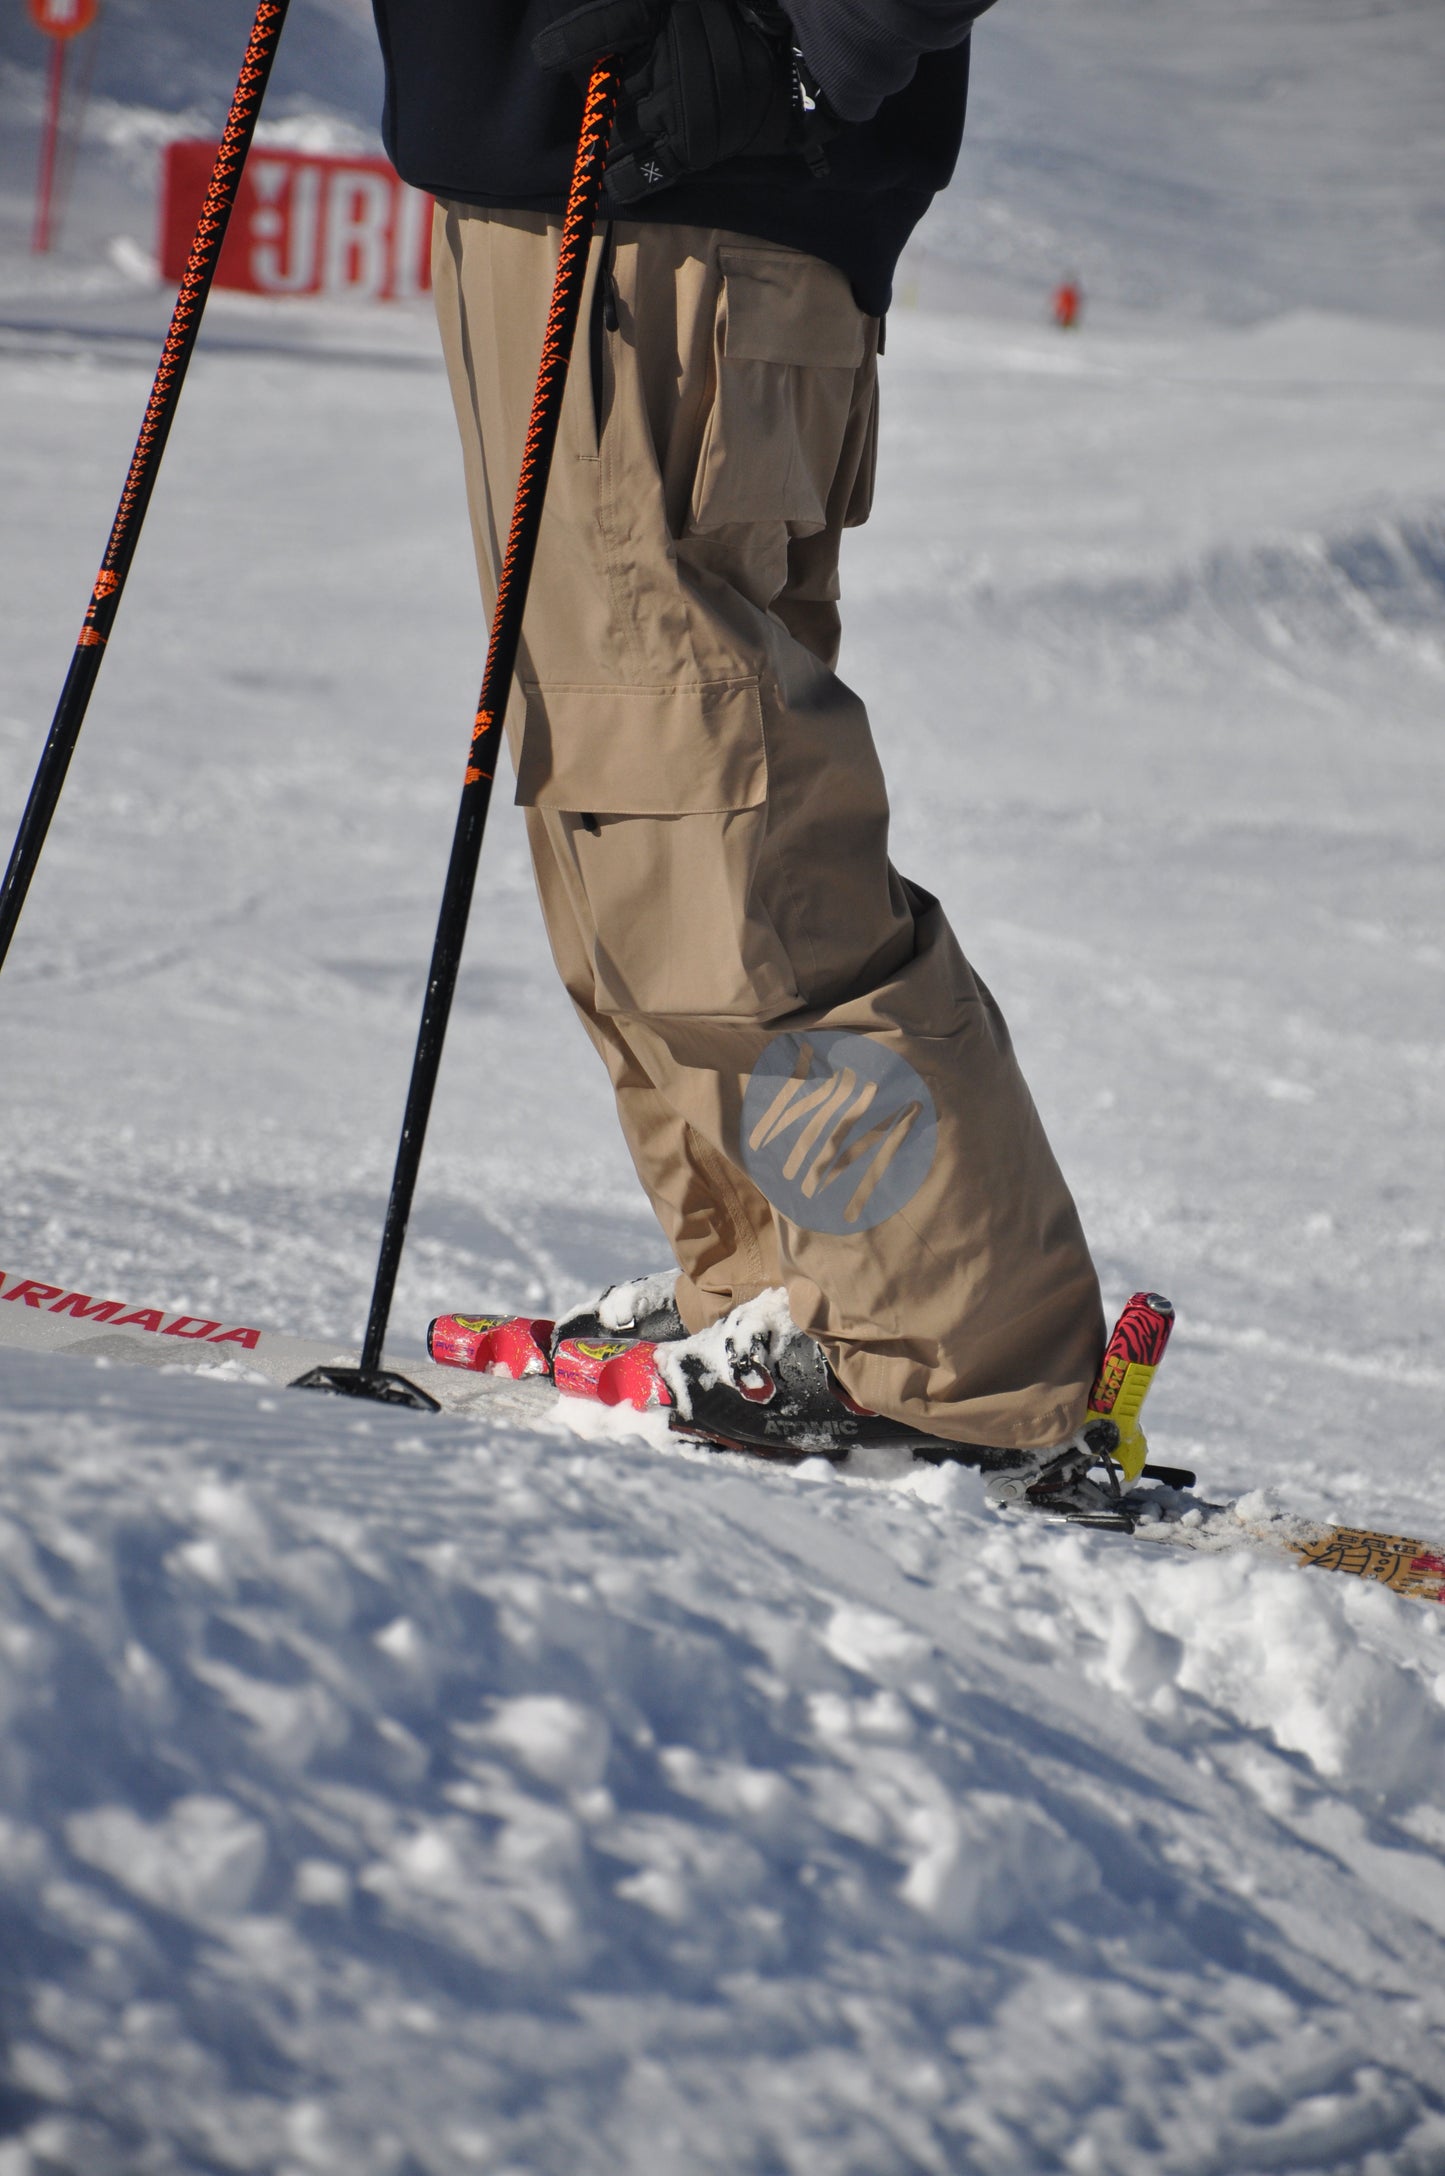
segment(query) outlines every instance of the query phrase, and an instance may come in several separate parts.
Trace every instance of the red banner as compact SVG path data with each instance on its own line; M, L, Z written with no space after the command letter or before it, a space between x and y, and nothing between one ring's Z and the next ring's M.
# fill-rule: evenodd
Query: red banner
M215 277L216 285L271 295L322 295L381 301L414 297L428 289L432 199L402 183L386 159L312 154L255 147L248 158ZM183 139L168 146L164 163L159 253L163 279L177 282L183 274L217 152L216 144Z

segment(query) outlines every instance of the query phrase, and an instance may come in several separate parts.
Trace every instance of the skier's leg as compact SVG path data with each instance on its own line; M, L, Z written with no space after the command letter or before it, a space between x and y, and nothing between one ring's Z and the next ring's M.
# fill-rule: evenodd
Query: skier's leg
M959 952L936 903L902 883L886 862L887 805L863 707L827 668L826 594L785 598L794 544L837 527L863 471L874 396L871 333L840 276L811 259L699 229L623 227L616 256L617 332L603 343L598 405L570 400L575 452L548 504L523 681L519 797L529 805L551 922L563 896L589 955L593 991L574 990L599 1036L618 1036L665 1107L771 1207L793 1317L823 1344L845 1384L860 1400L938 1435L1007 1446L1061 1441L1077 1424L1102 1341L1097 1288L1074 1210L1016 1067L1001 1016ZM500 262L543 253L523 222L452 215L444 243L466 296L453 370L464 436L519 450L521 410L489 386L471 332L482 328L493 356L523 316L509 281L506 313L494 306ZM633 1125L640 1164L655 1153Z
M539 809L527 808L528 833L544 918L558 971L612 1080L620 1121L643 1186L681 1271L675 1296L683 1321L696 1331L781 1280L772 1212L762 1194L675 1111L644 1072L626 1038L624 1021L595 1007L594 932L583 900L566 880L573 856L556 852L555 832ZM441 211L435 222L433 264L435 297L461 433L480 584L489 617L530 402L528 374L546 315L556 246L556 223L539 214L500 217ZM554 614L607 622L613 609L609 572L596 558L569 549L588 524L597 460L596 387L589 372L587 327L596 329L597 279L605 244L595 243L532 591L534 603L523 633L524 665L550 587ZM510 718L515 752L519 720Z
M681 1272L674 1298L687 1329L698 1330L782 1280L772 1211L759 1191L677 1113L645 1072L627 1038L627 1022L595 1009L592 961L592 933L579 925L550 830L536 809L527 811L536 880L555 961L582 1022L607 1067L616 1097L619 1119L637 1172Z

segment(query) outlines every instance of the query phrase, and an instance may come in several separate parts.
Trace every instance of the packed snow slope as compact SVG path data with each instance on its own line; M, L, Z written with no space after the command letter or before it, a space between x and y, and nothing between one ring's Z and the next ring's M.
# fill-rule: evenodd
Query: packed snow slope
M255 1386L8 1354L0 1370L0 2176L239 2170L425 2176L754 2176L1194 2176L1259 2168L1432 2176L1445 2169L1445 1660L1440 1613L1340 1579L989 1518L969 1473L754 1469L577 1412L535 1432L360 1411ZM1158 1455L1198 1466L1212 1497L1265 1487L1299 1510L1445 1539L1440 716L1445 705L1445 337L1398 270L1441 244L1423 114L1440 59L1428 8L1225 6L1197 33L1117 0L1084 17L1040 0L980 31L975 146L916 285L968 310L898 309L889 329L878 506L845 555L846 672L868 698L894 790L898 863L938 893L1003 1003L1116 1304L1139 1283L1170 1292L1182 1317L1151 1416ZM451 419L426 315L216 298L80 753L1 988L0 1267L195 1312L355 1336L363 1316L483 647ZM515 811L497 806L396 1314L402 1352L442 1306L560 1302L658 1257L599 1075L551 978ZM6 196L0 341L0 837L19 815L139 421L166 299L143 283L143 189L81 201L62 252L31 267L21 198ZM1040 304L1067 241L1095 299L1077 338L1049 331ZM1018 85L1048 114L1064 74L1079 163L1050 167ZM304 82L289 125L360 130L356 100ZM1324 255L1304 246L1332 165L1355 210ZM165 98L128 77L107 122L135 147ZM222 101L229 61L190 32L186 99ZM1215 142L1228 223L1172 181ZM1037 222L997 251L1001 204Z
M1362 1587L1237 1560L1184 1560L987 1523L959 1468L874 1488L567 1434L488 1432L161 1375L106 1373L79 1394L58 1367L9 1359L0 1578L5 1646L4 1992L9 2170L528 2171L558 2176L1015 2171L1439 2170L1444 1891L1439 1617Z

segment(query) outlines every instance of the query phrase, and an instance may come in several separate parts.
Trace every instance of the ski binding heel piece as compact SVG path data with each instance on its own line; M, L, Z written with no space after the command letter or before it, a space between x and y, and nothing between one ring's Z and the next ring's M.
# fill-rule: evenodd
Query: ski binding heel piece
M1119 1440L1111 1422L1096 1422L1039 1468L992 1474L985 1481L985 1501L996 1510L1055 1515L1075 1524L1132 1533L1135 1523L1121 1489L1121 1469L1114 1454Z
M1145 1476L1172 1487L1191 1487L1195 1476L1184 1469L1150 1466L1139 1413L1167 1344L1174 1320L1173 1305L1159 1294L1143 1292L1132 1295L1114 1327L1089 1399L1082 1431L1073 1441L1032 1469L996 1474L985 1483L985 1500L997 1509L1049 1513L1080 1524L1132 1533L1139 1502L1125 1493Z
M1114 1327L1089 1399L1084 1423L1086 1435L1091 1425L1108 1421L1116 1430L1116 1445L1112 1454L1128 1486L1142 1477L1147 1458L1147 1444L1140 1422L1140 1410L1165 1352L1174 1321L1174 1308L1168 1299L1150 1291L1132 1294Z

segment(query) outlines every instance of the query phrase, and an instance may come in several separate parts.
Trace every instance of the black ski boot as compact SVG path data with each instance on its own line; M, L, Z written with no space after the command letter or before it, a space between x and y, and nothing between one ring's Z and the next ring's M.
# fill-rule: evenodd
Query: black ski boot
M936 1462L953 1460L993 1469L1035 1464L1030 1456L940 1438L864 1408L850 1397L830 1368L819 1345L793 1324L780 1288L736 1307L725 1319L696 1336L662 1346L653 1357L654 1368L671 1399L670 1427L674 1433L718 1446L793 1462L817 1455L838 1463L859 1448L897 1448Z

